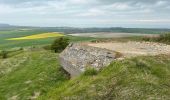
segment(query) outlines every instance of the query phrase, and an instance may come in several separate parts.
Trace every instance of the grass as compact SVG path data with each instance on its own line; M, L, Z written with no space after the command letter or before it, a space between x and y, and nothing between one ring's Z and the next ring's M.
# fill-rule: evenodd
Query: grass
M160 99L166 100L170 98L170 56L163 55L146 57L137 57L129 59L125 59L120 61L118 60L115 61L110 65L104 69L98 72L93 69L88 69L79 77L68 80L69 77L61 68L58 61L58 54L47 51L42 50L24 51L21 48L21 51L10 51L8 55L13 55L5 59L0 59L0 100L14 99L19 100L34 99L37 97L38 100L61 100L65 99L72 100L85 100L83 99L92 100L101 100L106 99L110 100L114 99L118 100L127 99L133 100L140 99L146 100L147 99Z
M16 38L11 38L6 40L26 40L39 39L47 38L54 37L61 37L66 35L56 32L52 32L50 33L45 33L39 34L28 36Z
M170 97L170 78L169 80L170 74L170 58L169 56L159 55L161 56L151 57L138 57L130 59L126 59L121 61L115 61L110 65L106 68L94 76L83 75L77 78L75 78L67 82L66 82L58 87L51 90L46 94L40 97L39 96L39 100L61 100L65 99L70 100L105 100L103 99L111 100L115 99L116 100L127 100L125 99L134 100L146 100L151 99L155 100L159 99L164 100L168 100Z
M98 71L96 69L92 68L87 68L84 73L85 76L92 76L97 75Z
M39 45L48 45L52 43L55 39L56 38L58 37L58 35L57 33L57 37L50 37L35 39L26 39L25 41L25 38L31 38L29 37L26 36L37 36L36 37L40 35L41 37L43 33L53 33L55 31L45 30L41 30L33 29L31 30L12 30L4 31L0 31L0 50L4 50L13 48L18 47L36 46ZM66 37L70 38L71 43L72 42L76 42L89 41L96 39L95 38L83 37L77 37L66 35ZM14 40L12 41L7 39L21 39L20 37L24 38L24 40ZM53 35L55 34L50 34ZM44 34L46 35L48 34ZM45 37L44 35L43 37ZM34 37L30 37L32 38Z
M3 57L3 53L6 53L6 57L8 58L19 54L22 53L23 53L23 48L19 48L17 49L11 50L13 49L6 51L0 51L0 59L4 58Z
M32 99L36 97L37 96L45 94L51 89L54 87L56 87L60 86L61 83L66 81L68 80L68 76L62 71L57 59L58 54L55 54L48 51L42 51L44 50L40 51L25 51L22 53L6 59L0 59L0 100L14 99L19 100L23 100Z

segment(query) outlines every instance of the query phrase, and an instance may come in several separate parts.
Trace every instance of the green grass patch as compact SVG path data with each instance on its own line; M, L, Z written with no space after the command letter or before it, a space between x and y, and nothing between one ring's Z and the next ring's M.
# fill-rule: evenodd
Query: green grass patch
M97 75L98 71L96 69L92 68L87 68L83 74L83 75L88 76L92 76Z
M57 88L53 88L53 90L50 90L47 94L40 97L39 100L60 100L58 99L79 100L83 99L90 100L105 100L103 99L112 100L122 100L126 99L133 100L139 99L142 100L153 99L157 99L168 100L170 97L170 79L169 81L170 73L170 57L162 55L163 56L149 57L138 57L130 59L126 59L121 61L115 61L110 65L106 68L94 76L89 76L89 73L93 73L94 72L90 70L87 75L84 75L73 79L61 85Z
M55 54L48 51L32 51L28 52L24 52L22 53L6 59L0 59L0 100L14 99L19 100L23 100L32 99L37 97L40 95L46 94L48 91L54 87L59 87L61 83L67 81L69 77L62 71L57 58L58 54Z

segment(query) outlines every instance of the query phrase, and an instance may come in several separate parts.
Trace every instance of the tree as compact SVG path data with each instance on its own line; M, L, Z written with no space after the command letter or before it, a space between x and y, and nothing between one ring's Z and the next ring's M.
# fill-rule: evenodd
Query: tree
M55 51L55 53L63 51L69 44L69 39L64 37L59 38L55 39L55 40L52 45L51 48L51 49Z

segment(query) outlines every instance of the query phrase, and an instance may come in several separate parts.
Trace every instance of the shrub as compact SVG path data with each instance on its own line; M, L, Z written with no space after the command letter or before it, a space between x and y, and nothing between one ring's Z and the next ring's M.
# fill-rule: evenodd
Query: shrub
M85 76L92 76L97 75L98 71L96 69L92 68L90 68L86 69L86 71L84 73Z
M150 41L151 39L151 37L143 37L142 40L145 41Z
M160 35L159 39L157 40L165 42L170 42L170 33L168 33Z
M69 39L68 38L60 37L62 38L57 38L53 43L51 47L51 49L55 51L55 53L60 52L66 48L69 44Z
M51 45L46 45L42 47L44 48L43 49L47 50L51 50Z
M160 42L170 44L170 33L164 33L166 34L162 34L158 37L146 37L142 38L142 40L147 41Z
M22 48L21 46L19 50L20 51L24 50L23 46Z
M3 59L7 58L7 56L8 52L6 51L2 51L1 54Z

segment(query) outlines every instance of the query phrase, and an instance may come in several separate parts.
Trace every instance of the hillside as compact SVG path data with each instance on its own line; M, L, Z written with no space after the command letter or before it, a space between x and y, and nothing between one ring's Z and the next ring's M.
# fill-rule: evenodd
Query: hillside
M8 100L6 99L18 100L33 99L37 98L40 100L47 100L70 99L75 100L80 99L84 100L85 99L93 100L95 99L99 100L108 99L106 100L113 99L118 99L116 100L125 99L160 99L167 100L170 96L170 79L169 81L170 73L170 56L163 55L146 57L144 56L121 60L114 61L112 64L105 68L96 75L84 74L79 77L68 80L68 76L61 68L57 60L58 54L52 53L51 51L39 50L34 50L32 51L28 50L6 59L0 59L0 67L1 71L0 78L0 100Z
M71 78L62 68L58 60L58 54L51 51L44 50L41 46L47 46L53 42L56 37L50 37L48 31L40 30L33 30L21 29L23 30L0 31L0 94L0 100L36 100L34 99L43 100L71 100L82 100L86 99L91 100L108 100L117 99L115 100L130 99L134 100L139 99L155 99L168 100L170 97L170 57L165 50L168 49L169 51L169 46L165 44L157 43L152 43L156 42L169 43L169 35L162 36L155 38L149 38L149 39L142 37L114 38L107 39L103 38L102 39L86 37L79 37L67 35L65 32L65 36L70 38L70 42L77 42L88 41L86 42L93 41L89 44L96 44L93 46L97 47L100 46L104 48L111 49L116 48L114 49L120 52L125 55L127 51L135 53L135 51L147 53L145 56L137 55L138 57L131 56L122 60L116 60L102 70L98 72L94 70L89 70L84 73L80 76L75 78ZM2 60L2 51L5 50L9 53L7 58ZM152 42L150 43L148 42L140 42L144 40ZM154 55L147 55L148 52L152 54ZM15 40L13 41L7 40L9 39ZM113 42L108 44L105 42ZM113 44L115 40L117 43ZM43 36L47 34L49 36ZM29 38L32 40L26 40ZM139 41L137 42L131 42L133 41ZM166 55L159 55L164 54Z
M47 95L42 95L44 96L39 97L39 100L84 100L94 100L120 100L125 99L136 100L136 99L140 100L157 99L164 100L168 100L170 97L170 79L169 81L170 73L170 57L161 55L160 56L152 57L139 57L128 59L127 59L120 61L115 61L110 65L96 75L89 75L87 74L71 80L61 85L57 88L54 88L47 93Z
M67 75L65 75L63 70L60 68L57 58L57 56L59 54L55 54L48 51L41 50L39 51L25 51L14 56L6 59L0 59L0 100L20 100L33 99L39 96L40 95L44 94L50 90L52 88L60 86L60 84L68 79Z
M72 27L42 27L26 26L11 25L9 24L1 24L0 22L0 31L6 31L17 30L26 29L33 30L49 32L57 32L72 33L90 33L105 32L120 33L138 33L153 34L157 34L166 32L170 32L170 29L166 28L132 28L116 27L96 27L88 28Z

